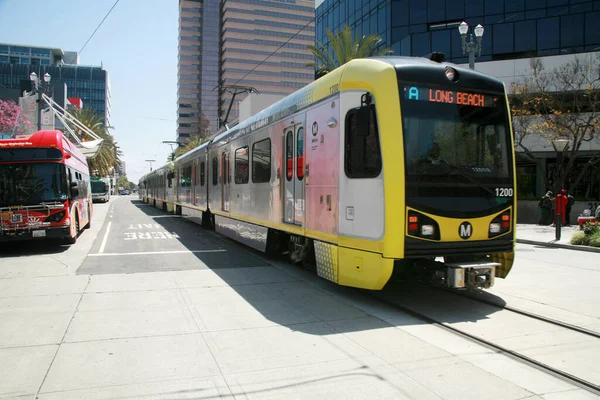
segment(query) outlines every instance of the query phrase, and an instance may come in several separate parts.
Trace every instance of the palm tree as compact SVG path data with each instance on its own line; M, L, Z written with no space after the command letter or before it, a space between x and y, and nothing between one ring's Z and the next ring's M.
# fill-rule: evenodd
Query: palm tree
M69 113L103 140L100 148L97 154L92 158L88 159L89 168L91 173L103 176L112 175L113 172L120 167L121 163L120 158L122 154L113 136L109 132L102 119L94 110L88 109L80 109L77 108L69 110ZM86 134L72 125L71 127L76 132L80 132L82 141L90 140L93 138L88 138Z
M318 42L313 46L309 44L308 48L313 54L316 60L315 62L308 63L305 65L314 67L318 76L324 75L353 59L385 55L392 52L388 49L377 49L382 40L378 35L372 35L352 38L351 28L347 25L335 35L328 29L326 32L332 52L331 54L324 45Z
M204 143L209 140L209 138L196 135L195 135L187 142L185 146L180 147L175 150L175 157L178 157L198 147Z

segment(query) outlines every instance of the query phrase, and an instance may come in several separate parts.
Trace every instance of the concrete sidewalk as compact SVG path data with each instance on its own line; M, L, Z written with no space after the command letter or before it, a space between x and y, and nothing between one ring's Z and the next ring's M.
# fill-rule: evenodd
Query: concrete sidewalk
M530 224L517 224L516 230L517 234L517 243L541 245L551 247L566 248L576 250L594 252L600 253L600 248L596 248L588 246L571 245L571 238L575 233L581 231L578 225L564 226L561 229L561 239L556 242L555 235L555 227Z

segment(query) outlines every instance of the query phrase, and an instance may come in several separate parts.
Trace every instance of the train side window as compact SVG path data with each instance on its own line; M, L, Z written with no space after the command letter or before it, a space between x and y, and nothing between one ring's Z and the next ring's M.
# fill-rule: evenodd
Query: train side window
M253 183L263 183L270 182L271 176L271 140L268 138L252 144L252 179Z
M249 150L248 146L241 147L243 148L238 148L235 152L235 177L234 179L236 184L244 184L248 183L249 179Z
M203 160L200 165L200 186L204 186L205 184L205 163Z
M213 159L212 172L212 176L213 186L216 186L218 183L218 168L219 166L218 157L214 157Z
M304 176L304 159L303 152L304 132L304 128L300 127L297 132L297 176L298 180L302 180Z
M288 181L292 181L294 171L293 170L293 133L291 130L286 133L286 177Z
M353 109L348 112L346 116L345 149L345 169L346 175L350 178L372 178L377 177L381 173L382 165L380 146L377 123L375 109L374 105L371 105L370 131L362 134L356 130L356 114L359 109Z

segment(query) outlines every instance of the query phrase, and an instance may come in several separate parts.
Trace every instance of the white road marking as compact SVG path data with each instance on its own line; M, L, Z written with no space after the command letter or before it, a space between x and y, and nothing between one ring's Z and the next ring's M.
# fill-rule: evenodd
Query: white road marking
M125 253L99 253L89 254L89 256L97 257L100 256L125 256L148 255L174 254L200 253L226 252L228 250L222 249L216 249L214 250L192 250L170 251L143 252Z
M112 222L109 222L99 250L99 253L103 253L107 242L110 229Z

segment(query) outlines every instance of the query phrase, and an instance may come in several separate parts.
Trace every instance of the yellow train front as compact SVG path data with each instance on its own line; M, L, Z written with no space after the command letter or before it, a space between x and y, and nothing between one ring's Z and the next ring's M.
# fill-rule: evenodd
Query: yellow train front
M346 133L346 176L352 176L352 162L356 161L356 176L363 175L363 187L357 186L348 199L340 198L340 226L344 225L371 206L371 212L361 219L362 228L357 226L351 237L341 237L336 250L340 254L335 270L335 281L340 284L378 290L383 287L394 270L401 273L418 269L443 284L455 288L475 287L488 288L493 285L495 277L505 278L512 267L514 256L516 210L514 144L505 87L501 81L474 71L430 60L385 57L376 69L361 60L370 71L368 75L344 73L341 86L343 102L344 90L367 89L356 112L356 121L345 120L360 132L356 141L358 149L353 154L352 134ZM380 187L369 181L376 177L383 181ZM367 76L371 77L369 86L364 84ZM373 239L380 232L380 240L364 240Z

